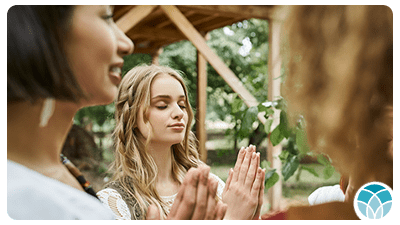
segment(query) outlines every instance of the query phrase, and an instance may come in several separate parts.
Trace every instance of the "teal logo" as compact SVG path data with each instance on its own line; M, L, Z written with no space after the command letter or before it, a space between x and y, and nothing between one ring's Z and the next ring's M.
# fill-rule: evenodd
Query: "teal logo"
M380 219L386 216L390 211L392 207L392 189L384 183L376 182L371 182L362 186L357 192L354 199L354 208L357 215L360 219Z

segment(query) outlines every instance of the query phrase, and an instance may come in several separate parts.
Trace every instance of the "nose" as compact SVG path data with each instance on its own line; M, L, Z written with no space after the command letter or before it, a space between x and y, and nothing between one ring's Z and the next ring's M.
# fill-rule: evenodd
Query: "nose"
M177 103L172 112L172 115L171 115L173 119L181 120L183 117L185 112L182 110L178 104Z
M129 55L133 53L134 47L134 45L131 39L125 35L125 33L116 26L116 34L118 46L118 54L121 56Z

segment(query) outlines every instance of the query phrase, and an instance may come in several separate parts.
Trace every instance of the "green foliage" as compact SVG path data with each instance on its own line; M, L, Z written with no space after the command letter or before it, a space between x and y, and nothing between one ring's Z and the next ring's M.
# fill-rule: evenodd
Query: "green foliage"
M319 177L318 173L316 172L314 168L302 165L301 164L301 169L308 171L310 173L316 177Z

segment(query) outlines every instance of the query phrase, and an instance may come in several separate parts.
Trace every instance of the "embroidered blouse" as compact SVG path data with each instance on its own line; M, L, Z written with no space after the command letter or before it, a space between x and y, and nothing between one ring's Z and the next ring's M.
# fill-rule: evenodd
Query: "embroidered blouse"
M141 219L145 219L144 215L140 215L139 211L134 209L136 202L134 199L128 197L124 190L116 185L111 183L111 185L109 185L104 189L98 192L97 195L102 203L113 212L117 220L131 220L136 218ZM217 195L222 199L222 194L225 184L219 177L214 174L210 173L211 176L218 181ZM161 196L162 199L167 203L168 207L166 210L168 214L174 202L174 200L178 193L170 196ZM132 215L135 214L135 216Z

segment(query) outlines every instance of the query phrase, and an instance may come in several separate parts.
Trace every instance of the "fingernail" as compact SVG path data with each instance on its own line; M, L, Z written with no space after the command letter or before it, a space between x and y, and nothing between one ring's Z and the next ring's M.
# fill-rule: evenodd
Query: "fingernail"
M256 153L259 158L260 156L260 152L258 152Z
M256 157L256 153L254 151L252 154L252 158L255 159Z

